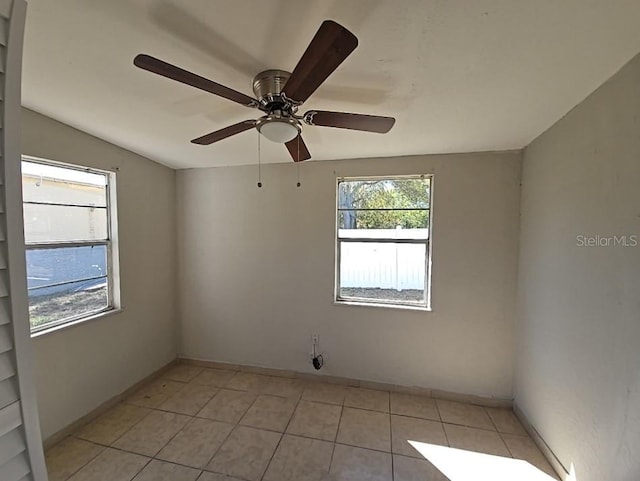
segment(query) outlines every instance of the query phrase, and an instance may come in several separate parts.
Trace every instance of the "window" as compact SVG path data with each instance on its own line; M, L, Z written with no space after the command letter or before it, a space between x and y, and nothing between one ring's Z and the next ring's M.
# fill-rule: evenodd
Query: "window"
M22 173L23 201L29 311L32 333L84 319L117 307L117 287L114 281L117 264L117 256L113 240L115 214L111 201L115 193L115 174L29 158L23 158Z
M429 290L430 242L430 203L432 179L429 175L408 177L380 178L338 179L337 191L337 238L336 301L343 302L428 308L430 304Z

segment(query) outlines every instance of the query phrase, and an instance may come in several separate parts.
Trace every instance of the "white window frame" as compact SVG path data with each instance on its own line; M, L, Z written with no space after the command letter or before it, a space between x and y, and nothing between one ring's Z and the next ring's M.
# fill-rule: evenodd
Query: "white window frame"
M413 175L358 176L336 177L335 237L335 263L334 304L390 308L428 311L432 311L431 287L432 241L433 209L433 196L434 174L417 174ZM427 239L402 239L380 238L343 238L339 237L340 225L340 215L341 209L339 203L339 190L341 182L363 181L400 180L407 179L429 179L429 205L427 209L428 213L428 234ZM425 270L424 303L403 303L399 301L389 300L348 297L340 297L340 288L341 242L368 242L402 244L425 244Z
M118 312L122 309L120 295L118 232L117 227L116 172L30 156L23 155L21 161L106 176L106 201L107 235L106 240L66 241L25 242L25 254L28 250L79 247L106 246L107 254L107 287L108 305L101 309L47 323L34 328L30 326L31 337L34 337ZM23 200L23 204L30 203Z

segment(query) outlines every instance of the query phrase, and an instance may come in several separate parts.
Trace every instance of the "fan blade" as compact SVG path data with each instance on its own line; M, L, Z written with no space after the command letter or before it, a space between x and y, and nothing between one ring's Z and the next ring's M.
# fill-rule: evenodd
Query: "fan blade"
M257 107L259 103L255 99L244 94L212 81L200 76L146 54L138 54L134 60L134 65L140 68L165 77L182 83L214 94L248 107Z
M311 155L300 134L297 137L285 143L286 146L294 162L298 162L307 160L311 158Z
M286 83L283 92L288 98L301 103L307 100L310 96L349 55L358 46L358 40L350 31L333 21L327 19L322 24L301 58Z
M192 140L191 143L202 145L208 145L253 128L256 124L256 120L247 120L227 127Z
M325 111L309 111L304 114L304 120L308 125L340 128L380 133L388 133L395 123L395 118L361 114Z

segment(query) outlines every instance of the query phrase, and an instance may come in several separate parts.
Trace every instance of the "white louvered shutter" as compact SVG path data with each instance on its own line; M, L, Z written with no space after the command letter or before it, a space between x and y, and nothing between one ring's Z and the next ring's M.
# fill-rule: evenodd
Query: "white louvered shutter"
M0 481L47 481L47 476L44 461L32 372L33 357L31 351L28 312L22 207L21 174L21 150L20 139L22 46L26 7L25 0L0 0Z

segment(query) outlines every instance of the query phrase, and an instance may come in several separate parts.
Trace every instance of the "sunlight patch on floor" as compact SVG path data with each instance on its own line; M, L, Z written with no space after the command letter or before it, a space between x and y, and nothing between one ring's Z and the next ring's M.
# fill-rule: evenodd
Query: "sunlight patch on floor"
M526 461L464 450L414 441L408 441L412 446L447 477L451 481L554 481L553 478Z

